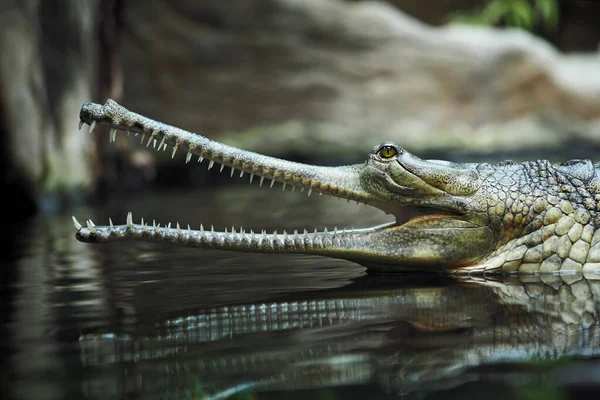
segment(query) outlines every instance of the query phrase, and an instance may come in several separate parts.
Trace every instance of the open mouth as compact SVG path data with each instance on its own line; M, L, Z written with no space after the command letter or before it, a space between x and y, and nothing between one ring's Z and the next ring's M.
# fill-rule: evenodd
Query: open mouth
M85 102L80 113L80 129L87 124L90 133L99 125L108 126L110 142L114 142L119 132L140 137L141 143L160 151L170 151L172 157L181 152L185 152L185 162L206 162L208 169L217 168L223 173L228 166L232 178L236 173L241 177L247 174L250 182L258 179L260 187L267 184L272 188L277 181L284 190L300 191L309 195L316 193L372 206L394 217L394 221L367 228L314 231L272 232L235 229L220 231L202 225L197 229L177 224L164 226L143 219L134 224L132 213L128 213L125 224L116 225L109 219L109 225L98 226L88 219L83 226L73 217L77 240L93 243L130 239L165 243L193 247L253 252L275 252L316 254L354 260L362 259L396 263L405 260L420 262L438 262L447 258L441 244L441 239L462 234L467 231L474 236L473 242L484 242L487 248L491 237L478 226L461 217L464 213L460 202L453 201L455 197L476 192L478 179L473 179L474 171L418 159L390 142L376 146L365 163L335 167L309 165L276 158L232 147L151 119L130 111L109 99L104 105ZM400 158L414 167L412 171L401 164Z

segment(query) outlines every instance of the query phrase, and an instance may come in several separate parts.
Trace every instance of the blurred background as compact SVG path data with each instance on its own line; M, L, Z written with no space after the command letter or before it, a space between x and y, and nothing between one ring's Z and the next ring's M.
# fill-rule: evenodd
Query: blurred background
M246 149L310 163L335 164L362 161L373 145L390 139L421 157L442 157L459 161L542 158L593 158L600 146L600 2L560 0L392 0L388 1L330 0L227 0L216 1L162 0L1 0L0 5L0 41L3 51L0 61L2 191L16 212L13 217L60 210L71 204L105 199L114 193L152 187L214 184L219 178L199 165L189 169L181 159L155 153L124 139L109 147L107 132L99 129L91 135L77 129L79 107L86 101L103 102L109 97L144 115Z

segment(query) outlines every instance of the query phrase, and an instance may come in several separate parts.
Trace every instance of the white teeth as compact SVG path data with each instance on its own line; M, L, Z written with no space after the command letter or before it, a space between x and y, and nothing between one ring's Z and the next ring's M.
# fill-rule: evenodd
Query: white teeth
M157 227L156 222L153 218L153 227L155 231Z
M109 224L111 232L114 231L114 226L112 221L110 217L109 218Z
M166 142L163 146L163 151L166 151L168 146L167 146ZM160 148L159 149L160 151Z
M116 137L117 129L115 128L111 128L109 138L109 142L114 142L116 141Z
M192 232L191 231L191 228L189 224L187 226L188 231Z
M95 233L97 232L95 226L95 225L92 221L88 219L86 222L88 228L91 233Z
M244 170L241 170L240 173L239 177L241 177L239 178L243 177L244 173Z
M79 122L78 129L81 130L84 123L81 119Z
M299 235L297 230L294 230L294 239L297 240L299 239Z
M286 185L287 185L286 182L283 182L282 189L282 191L285 191Z
M167 226L167 229L171 229L171 222L169 222Z
M270 184L270 188L272 188L275 182L274 179L272 179Z
M164 137L163 137L158 147L158 148L157 152L158 151L162 148L166 138Z
M235 171L235 170L232 165L231 170L230 177L233 177L233 175Z
M254 175L252 172L250 175L250 181L248 182L252 183L254 176Z
M144 224L144 220L142 217L141 220L140 224L143 226Z
M219 172L221 173L223 170L225 166L224 164L221 164Z
M308 195L309 196L310 196L312 192L312 188L309 188Z
M261 176L260 181L260 187L262 187L264 180L264 176Z
M131 228L133 224L132 216L132 212L128 212L126 220L126 223L127 227Z
M95 121L94 121L90 124L89 133L91 133L93 131L96 126L97 122Z
M153 139L153 146L155 150L157 147L157 143L158 143L157 139Z
M201 234L204 234L204 229L202 223L200 226L200 230Z
M188 152L186 156L186 164L190 162L189 161L191 160L192 155L191 151L188 150Z
M301 189L301 193L303 193L305 189L303 186Z
M79 230L83 227L82 226L77 220L74 216L72 216L72 220L74 224L74 227L78 230Z
M213 166L214 165L214 161L212 160L211 159L208 166L208 170L210 170Z
M183 231L182 231L178 222L177 221L176 227L177 225L177 231L179 236L182 236L183 235Z
M141 143L142 145L145 139L145 134L142 134L141 140L140 144Z
M146 147L150 147L149 146L152 142L153 141L152 138L152 134L148 139Z
M178 148L178 145L175 145L173 148L172 155L172 159L173 159L175 155Z
M198 163L201 163L203 161L203 157L201 156L199 156L198 161Z

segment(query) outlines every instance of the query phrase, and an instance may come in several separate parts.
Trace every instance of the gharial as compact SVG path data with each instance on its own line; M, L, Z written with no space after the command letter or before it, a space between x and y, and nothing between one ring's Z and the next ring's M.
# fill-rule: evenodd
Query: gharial
M80 112L80 127L89 123L91 132L97 124L110 127L110 139L114 142L118 129L142 135L142 140L160 150L171 146L173 156L179 148L187 149L186 163L196 154L198 161L207 160L209 169L217 163L231 168L231 175L238 171L260 179L261 186L265 179L291 187L356 201L375 207L395 217L393 222L370 228L313 232L276 233L236 231L218 232L201 227L197 230L143 223L134 224L130 212L124 225L97 226L89 219L83 227L73 216L77 240L96 243L128 239L168 243L203 248L253 252L314 254L351 260L367 266L396 270L467 272L503 272L554 273L579 271L588 272L600 271L600 165L587 160L572 160L558 165L545 161L459 164L445 161L420 159L390 141L374 147L364 163L335 167L307 165L245 151L150 119L130 111L110 99L104 104L84 103Z

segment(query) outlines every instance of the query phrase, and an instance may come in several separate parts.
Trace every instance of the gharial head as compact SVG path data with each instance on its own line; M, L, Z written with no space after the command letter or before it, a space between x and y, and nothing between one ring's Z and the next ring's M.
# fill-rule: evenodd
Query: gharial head
M473 264L490 252L496 240L489 227L489 218L479 196L483 180L474 166L433 160L421 160L392 142L383 143L374 147L364 163L337 167L326 167L302 164L241 150L147 118L126 109L110 99L104 105L85 103L80 112L80 126L90 124L90 133L98 124L110 127L110 137L113 142L119 129L142 136L142 142L159 150L171 147L173 156L179 148L187 149L186 162L190 161L193 155L207 161L209 170L215 163L231 167L231 176L237 170L240 175L249 174L251 182L255 176L260 178L260 185L266 179L291 187L332 196L353 200L373 206L395 217L395 221L375 227L339 231L278 233L232 231L218 232L201 228L196 230L173 227L148 226L144 223L134 224L130 212L125 225L96 226L89 219L84 227L74 219L78 240L93 243L129 239L163 242L195 247L254 252L274 252L316 254L347 259L367 264L383 264L403 268L455 268Z

